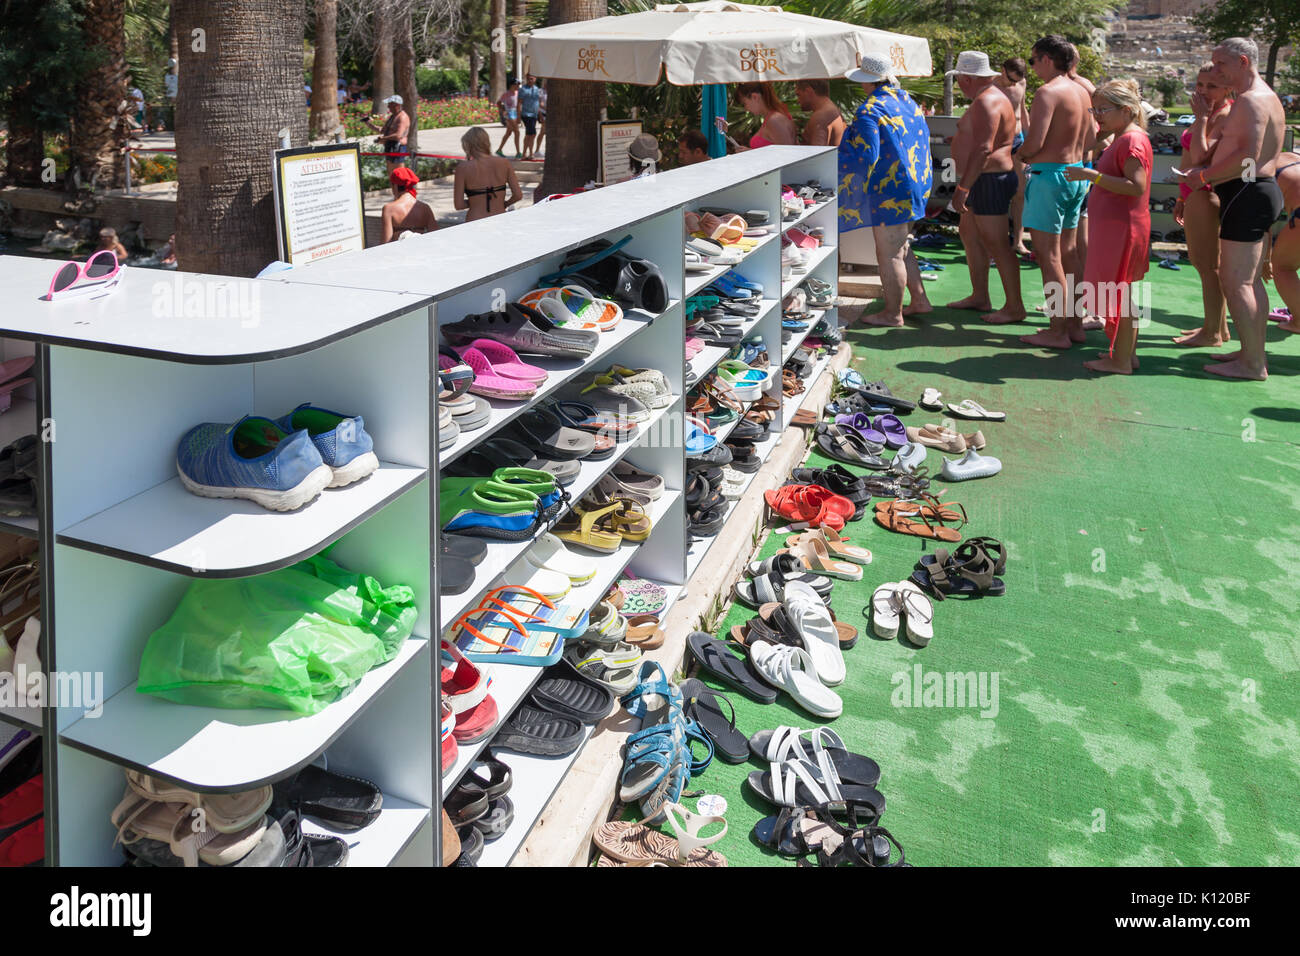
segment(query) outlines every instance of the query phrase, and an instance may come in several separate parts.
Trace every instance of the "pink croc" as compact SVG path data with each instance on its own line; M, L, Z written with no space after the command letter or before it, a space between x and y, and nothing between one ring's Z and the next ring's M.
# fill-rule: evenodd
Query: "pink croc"
M545 369L522 362L516 352L508 346L493 340L480 338L472 341L469 347L477 349L484 354L491 363L497 374L513 379L537 385L546 381L548 374Z

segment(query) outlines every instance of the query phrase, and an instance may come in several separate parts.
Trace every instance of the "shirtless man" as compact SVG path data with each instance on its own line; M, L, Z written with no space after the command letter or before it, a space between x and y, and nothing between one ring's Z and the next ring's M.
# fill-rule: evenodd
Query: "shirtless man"
M800 108L810 114L803 132L803 143L810 146L839 146L846 126L839 109L829 97L829 85L826 80L818 79L796 80L795 95Z
M1225 377L1266 380L1265 336L1269 309L1267 293L1260 272L1269 230L1283 210L1283 198L1275 177L1285 131L1285 117L1281 101L1257 73L1258 47L1250 38L1234 37L1223 41L1214 49L1211 60L1217 71L1214 82L1235 91L1236 97L1223 127L1222 136L1210 165L1186 171L1186 180L1193 189L1211 183L1220 200L1220 282L1241 348L1238 352L1215 356L1222 361L1204 367L1207 372Z
M1061 315L1048 314L1049 328L1020 338L1022 342L1039 347L1068 350L1073 341L1082 341L1082 331L1072 335L1069 319L1073 312L1073 286L1065 266L1074 264L1076 229L1089 184L1065 178L1065 168L1082 165L1083 152L1091 143L1094 128L1090 113L1091 101L1081 85L1069 80L1070 44L1058 35L1047 35L1034 44L1029 64L1044 83L1035 94L1026 140L1018 154L1032 167L1026 192L1024 225L1030 232L1035 255L1042 272L1044 291L1048 301L1066 304Z
M994 82L1009 98L1016 115L1016 134L1012 144L1013 168L1019 182L1018 191L1011 204L1012 234L1013 247L1017 255L1029 255L1030 251L1024 244L1023 213L1025 186L1028 178L1025 172L1025 165L1018 154L1029 125L1029 116L1026 106L1027 66L1023 58L1013 57L1003 61L1001 74Z
M960 231L966 252L973 294L948 306L953 309L992 309L987 276L990 255L996 264L1006 297L1003 309L981 315L982 320L998 324L1025 321L1026 312L1021 296L1020 267L1011 245L1008 228L1008 213L1019 184L1011 153L1017 125L1012 102L996 83L999 73L990 67L986 53L962 51L951 74L970 105L958 122L952 145L952 156L958 180L951 207L961 215Z
M394 199L384 204L381 213L381 243L387 243L401 239L404 233L422 234L438 229L434 213L430 205L417 199L418 176L411 170L403 165L392 169L389 177Z

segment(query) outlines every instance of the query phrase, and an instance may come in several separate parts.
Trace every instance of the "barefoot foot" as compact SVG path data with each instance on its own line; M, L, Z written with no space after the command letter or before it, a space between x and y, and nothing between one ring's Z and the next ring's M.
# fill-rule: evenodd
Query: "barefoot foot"
M1031 346L1063 350L1069 349L1072 344L1070 337L1065 332L1053 333L1050 329L1041 331L1035 334L1020 336L1020 341Z
M1011 311L1005 308L996 312L984 313L979 317L984 321L991 324L1006 324L1022 322L1026 321L1027 313L1023 311Z
M1287 321L1277 323L1276 327L1290 333L1295 333L1300 334L1300 320L1294 317Z
M876 327L902 327L904 323L903 315L899 314L891 316L887 316L882 313L878 312L877 313L863 314L860 320L861 324Z
M984 311L991 311L992 307L991 302L987 299L979 299L973 295L948 303L946 307L954 309Z
M1262 381L1267 379L1267 368L1255 369L1247 365L1239 359L1204 366L1204 370L1208 373L1230 378L1243 379Z
M1224 363L1228 363L1241 360L1242 352L1240 349L1230 353L1222 353L1213 355L1210 357Z
M1090 331L1105 329L1105 323L1102 319L1094 317L1087 317L1082 320L1079 327L1084 331Z
M902 315L906 316L930 313L933 311L933 305L926 299L918 301L914 301L902 309Z
M1116 374L1127 375L1132 373L1134 367L1121 361L1106 357L1084 362L1083 366L1091 371L1106 374Z
M1173 337L1173 343L1180 346L1216 348L1222 347L1224 342L1218 335L1206 332L1202 329L1187 331L1181 336Z

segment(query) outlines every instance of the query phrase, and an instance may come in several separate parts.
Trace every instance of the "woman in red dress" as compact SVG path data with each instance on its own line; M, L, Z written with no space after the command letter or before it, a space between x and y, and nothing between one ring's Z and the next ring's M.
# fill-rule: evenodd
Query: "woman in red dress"
M1150 223L1149 198L1153 155L1137 84L1130 80L1113 80L1098 87L1092 97L1092 112L1100 128L1098 138L1114 133L1114 140L1097 161L1095 168L1069 167L1064 171L1068 179L1090 181L1094 187L1089 197L1090 247L1085 269L1083 295L1090 297L1093 314L1105 318L1112 350L1085 364L1092 372L1128 374L1137 367L1136 344L1139 303L1135 302L1130 285L1144 277L1148 268Z

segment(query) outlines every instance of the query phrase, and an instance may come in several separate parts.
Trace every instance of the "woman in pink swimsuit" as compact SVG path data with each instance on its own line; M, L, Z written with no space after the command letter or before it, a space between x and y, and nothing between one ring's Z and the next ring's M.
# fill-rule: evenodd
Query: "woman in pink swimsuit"
M732 140L735 152L740 152L769 145L795 145L797 141L797 131L789 110L782 101L778 99L771 83L741 83L736 88L736 102L750 113L763 118L763 122L757 131L751 136L748 147L741 146ZM717 117L716 124L723 133L727 132L728 123L723 117Z
M1092 113L1100 127L1099 135L1114 134L1114 140L1098 158L1094 169L1078 166L1065 167L1066 180L1091 182L1093 186L1089 199L1089 218L1093 241L1084 268L1083 294L1092 296L1092 313L1105 320L1112 350L1083 365L1095 372L1129 374L1136 367L1137 309L1129 287L1147 273L1150 241L1150 175L1153 164L1153 149L1145 130L1145 116L1136 83L1131 80L1113 80L1098 87L1092 96Z
M1203 327L1187 330L1173 339L1174 344L1197 347L1218 347L1229 339L1225 301L1218 276L1219 250L1220 206L1217 194L1209 187L1194 191L1184 182L1180 182L1180 196L1173 213L1175 220L1185 231L1189 259L1200 276L1204 310ZM1232 104L1230 91L1213 82L1214 64L1206 63L1199 69L1192 104L1196 122L1182 134L1182 157L1179 168L1187 169L1210 164L1222 133L1222 128Z

